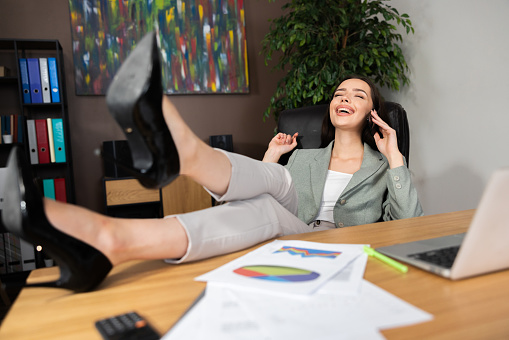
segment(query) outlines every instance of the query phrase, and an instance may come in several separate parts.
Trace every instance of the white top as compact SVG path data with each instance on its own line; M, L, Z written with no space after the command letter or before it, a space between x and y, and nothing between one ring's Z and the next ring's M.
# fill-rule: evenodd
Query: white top
M346 187L353 175L334 171L328 169L324 190L320 207L318 214L315 219L316 220L328 221L329 222L334 223L334 219L333 214L334 207L340 196Z

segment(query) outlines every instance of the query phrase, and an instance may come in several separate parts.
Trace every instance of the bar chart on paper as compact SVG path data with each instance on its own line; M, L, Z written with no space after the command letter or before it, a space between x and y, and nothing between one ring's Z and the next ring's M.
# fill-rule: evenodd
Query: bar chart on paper
M309 270L289 267L262 265L256 266L245 266L234 270L234 273L255 279L286 282L297 282L310 281L318 278L320 274Z
M331 251L312 249L296 247L287 246L283 246L282 248L273 253L283 253L285 252L291 255L300 256L304 258L314 257L334 259L342 253L338 251Z

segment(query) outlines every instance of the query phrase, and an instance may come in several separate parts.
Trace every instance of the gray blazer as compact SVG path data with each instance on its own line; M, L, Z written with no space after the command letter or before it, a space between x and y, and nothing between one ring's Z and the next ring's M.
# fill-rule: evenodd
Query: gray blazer
M390 169L387 159L379 152L364 144L364 153L361 167L353 176L336 203L333 214L336 227L344 227L391 220L422 216L423 212L415 189L412 183L410 172L406 166ZM331 142L327 148L317 149L300 149L294 151L286 166L292 177L299 198L298 217L307 224L313 221L319 210L334 142Z

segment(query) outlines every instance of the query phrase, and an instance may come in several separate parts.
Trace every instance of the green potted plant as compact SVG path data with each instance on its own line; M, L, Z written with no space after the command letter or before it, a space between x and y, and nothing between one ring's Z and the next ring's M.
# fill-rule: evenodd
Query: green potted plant
M402 43L402 35L398 33L396 25L400 25L405 29L407 34L415 32L408 14L401 14L388 4L389 0L290 0L282 6L284 13L281 17L272 20L270 30L262 40L262 52L265 56L265 62L267 66L274 56L280 56L272 70L282 70L286 73L278 83L277 89L270 101L270 105L264 113L264 120L272 115L277 119L280 112L285 109L320 104L327 101L338 81L347 74L356 74L368 76L381 86L396 90L409 82L407 75L409 70L401 49L398 43Z

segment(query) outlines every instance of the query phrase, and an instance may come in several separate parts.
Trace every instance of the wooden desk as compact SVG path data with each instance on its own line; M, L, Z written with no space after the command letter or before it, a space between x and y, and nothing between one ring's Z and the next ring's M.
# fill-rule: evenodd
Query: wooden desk
M101 339L94 327L94 320L134 310L145 316L162 335L173 325L205 287L205 282L193 282L193 278L228 262L254 249L254 247L243 251L185 265L169 265L159 261L140 261L127 263L116 267L96 291L88 293L74 294L62 289L32 288L23 289L0 328L0 339ZM371 257L367 264L365 279L418 307L433 314L433 321L408 327L387 330L382 333L389 339L507 339L509 335L509 270L455 282L444 279L411 267L407 274L403 274ZM333 243L369 243L375 247L424 238L452 234L465 231L473 215L473 210L464 211L313 233L294 235L283 238ZM35 270L29 277L29 281L46 280L58 272L55 267Z

